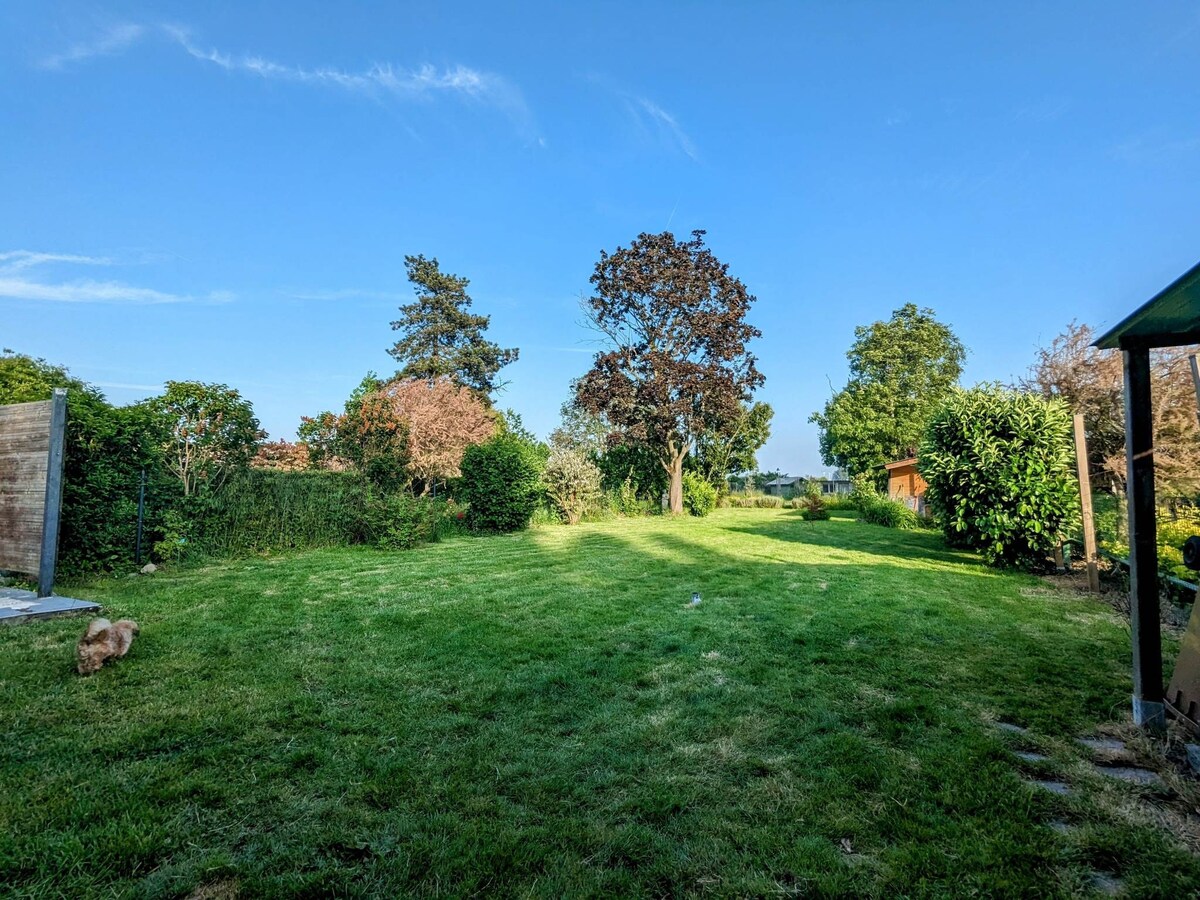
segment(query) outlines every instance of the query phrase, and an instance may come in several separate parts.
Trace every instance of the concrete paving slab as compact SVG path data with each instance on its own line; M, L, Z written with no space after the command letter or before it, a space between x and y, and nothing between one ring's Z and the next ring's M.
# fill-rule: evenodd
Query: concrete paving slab
M1108 777L1139 785L1160 787L1164 785L1163 779L1155 772L1145 769L1135 767L1105 766L1094 766L1096 771Z
M1072 790L1069 785L1063 782L1054 780L1032 780L1029 783L1043 790L1062 796L1068 796L1072 794Z
M99 612L102 607L93 602L55 595L44 598L37 598L36 592L3 586L0 590L0 624L14 624L35 619L77 615L93 615Z
M1028 763L1041 763L1046 762L1050 759L1045 755L1040 753L1027 751L1015 751L1014 755Z
M1118 739L1099 737L1101 738L1077 738L1079 744L1092 750L1109 753L1121 752L1126 750L1126 743Z

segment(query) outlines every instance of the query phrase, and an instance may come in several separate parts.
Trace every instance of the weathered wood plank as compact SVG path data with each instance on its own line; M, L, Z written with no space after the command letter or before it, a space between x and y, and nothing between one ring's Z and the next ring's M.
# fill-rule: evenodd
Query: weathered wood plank
M4 566L6 570L29 575L37 573L40 566L40 554L37 549L26 546L7 548L0 545L0 550L6 553Z
M0 428L5 431L14 430L34 430L38 428L47 429L51 420L52 400L31 403L15 404L0 406Z
M0 431L0 457L10 453L35 452L47 453L49 449L49 433L44 429L40 431Z
M0 456L0 493L6 493L10 491L28 491L40 489L44 491L48 473L48 454L44 451L40 452L13 453Z

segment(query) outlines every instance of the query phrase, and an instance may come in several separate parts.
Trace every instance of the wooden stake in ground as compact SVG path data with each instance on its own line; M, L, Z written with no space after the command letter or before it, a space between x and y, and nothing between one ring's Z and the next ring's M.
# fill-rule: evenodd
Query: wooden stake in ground
M1081 510L1084 540L1085 559L1087 567L1089 591L1098 593L1100 589L1097 558L1090 477L1083 415L1077 413L1074 417L1074 434L1081 502Z

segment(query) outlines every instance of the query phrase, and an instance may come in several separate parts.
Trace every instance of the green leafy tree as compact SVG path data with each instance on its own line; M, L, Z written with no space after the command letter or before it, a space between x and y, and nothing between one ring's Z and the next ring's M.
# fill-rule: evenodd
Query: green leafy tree
M614 432L603 417L589 412L572 399L564 403L560 409L560 425L550 434L549 443L553 448L581 450L596 460L606 451L609 436ZM572 382L571 389L573 396L576 391L576 384Z
M745 321L754 297L703 244L704 231L694 231L691 241L678 241L672 233L640 234L629 247L602 254L590 279L594 292L584 305L591 324L608 339L609 349L596 354L592 367L575 385L579 406L606 420L654 453L668 478L668 508L675 514L683 512L683 462L699 437L709 430L724 432L735 422L752 393L764 381L746 344L762 332Z
M933 311L909 303L894 312L889 320L855 328L855 340L847 355L850 365L850 378L845 388L834 395L822 410L809 418L820 427L820 448L824 464L845 469L851 476L866 472L881 485L886 476L882 466L888 462L911 455L919 443L930 416L957 383L965 360L966 350L950 328L936 319Z
M1063 401L984 385L971 390L954 389L931 418L919 453L919 470L928 483L925 499L943 528L948 542L979 550L991 564L1034 568L1039 567L1073 524L1078 513L1078 489L1075 477L1071 411Z
M696 439L695 453L692 458L692 467L718 489L719 493L727 493L730 476L751 472L757 468L756 454L769 438L773 410L769 404L762 401L743 405L741 413L723 429L708 429Z
M408 278L416 290L416 300L400 307L400 317L392 323L392 329L401 332L401 337L388 352L401 364L398 377L428 379L448 377L486 397L504 385L497 379L500 369L516 360L519 352L516 348L502 349L484 336L491 317L469 313L472 300L467 291L468 279L441 271L437 260L418 255L404 257Z
M238 391L223 384L167 381L163 395L148 400L148 407L162 422L166 435L163 447L167 468L180 480L185 498L194 494L200 487L217 488L231 472L248 466L264 433L261 429L250 402L242 398Z

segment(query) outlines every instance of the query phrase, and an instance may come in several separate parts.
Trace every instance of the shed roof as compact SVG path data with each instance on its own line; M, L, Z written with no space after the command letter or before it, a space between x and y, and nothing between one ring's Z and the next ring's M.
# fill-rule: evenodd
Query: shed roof
M884 468L889 471L894 469L909 466L917 465L917 456L908 458L885 464Z
M1155 347L1174 346L1200 342L1200 262L1095 341L1095 346L1102 349L1114 349L1126 347Z

